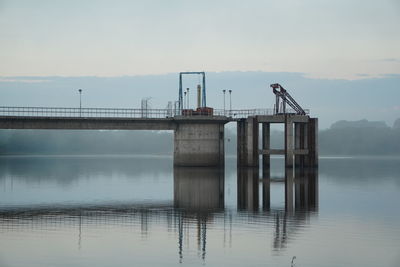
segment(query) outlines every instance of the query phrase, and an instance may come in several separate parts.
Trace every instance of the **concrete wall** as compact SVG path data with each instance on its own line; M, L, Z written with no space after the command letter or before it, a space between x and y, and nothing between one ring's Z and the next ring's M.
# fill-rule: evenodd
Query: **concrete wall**
M225 122L212 121L206 122L199 122L190 121L186 122L179 122L175 130L174 141L174 166L224 166L224 126Z
M0 129L57 129L100 130L174 130L176 126L175 122L172 118L154 119L137 119L105 118L64 118L42 117L0 117Z
M258 137L259 125L256 117L249 117L246 119L242 119L237 122L237 165L240 167L259 167L259 158Z

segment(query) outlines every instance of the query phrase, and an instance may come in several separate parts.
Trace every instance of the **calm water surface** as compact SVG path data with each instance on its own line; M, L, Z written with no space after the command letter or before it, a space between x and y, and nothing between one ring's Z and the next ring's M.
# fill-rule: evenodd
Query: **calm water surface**
M253 170L236 170L235 158L227 158L225 170L202 168L172 168L172 157L112 156L0 156L0 266L210 266L291 266L292 257L296 255L295 266L400 266L400 158L321 158L318 172L294 173L284 172L282 159L273 159L270 178Z

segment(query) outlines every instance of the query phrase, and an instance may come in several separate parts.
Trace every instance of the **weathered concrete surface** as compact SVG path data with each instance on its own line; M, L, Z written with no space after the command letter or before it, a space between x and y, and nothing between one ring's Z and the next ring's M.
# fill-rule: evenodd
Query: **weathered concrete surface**
M309 119L309 116L300 115L292 114L287 114L285 115L281 114L277 114L279 115L261 115L257 116L257 119L259 123L285 123L288 117L292 122L296 123L298 122L307 123Z
M154 119L144 118L127 119L115 118L83 118L53 117L2 117L0 119L0 129L56 129L89 130L174 130L176 127L176 123L173 118Z
M318 119L316 118L311 118L308 124L307 135L307 142L309 151L309 155L305 158L307 168L308 167L318 167Z
M212 168L190 167L174 167L174 206L177 208L183 208L192 211L200 211L204 210L209 211L222 210L224 207L224 168Z
M262 123L262 150L269 150L270 148L270 123ZM263 154L262 157L262 164L263 170L271 168L270 167L270 154Z
M132 119L128 118L78 118L56 117L0 117L0 129L65 129L88 130L174 130L175 135L174 139L175 143L174 148L174 165L181 166L224 166L224 124L229 121L227 117L219 116L210 117L204 116L195 116L191 117L183 116L178 116L173 118L162 118L158 119L146 118L136 118Z
M224 124L228 121L215 119L216 120L207 120L203 121L191 120L182 120L177 123L177 127L175 128L174 141L174 166L224 166Z
M237 123L237 149L238 153L237 158L237 165L240 167L259 167L259 152L258 145L259 127L257 117L248 117L247 119L239 120Z
M293 126L293 122L289 116L286 118L285 125L285 164L286 168L290 168L294 166L294 152L293 154L294 146L294 139Z

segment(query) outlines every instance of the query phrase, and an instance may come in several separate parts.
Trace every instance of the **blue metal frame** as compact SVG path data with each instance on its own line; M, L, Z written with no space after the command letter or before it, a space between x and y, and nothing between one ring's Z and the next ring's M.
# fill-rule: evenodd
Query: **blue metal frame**
M180 72L179 75L179 110L182 110L183 108L183 96L182 79L182 75L201 74L202 76L202 107L206 107L206 87L205 76L205 72Z

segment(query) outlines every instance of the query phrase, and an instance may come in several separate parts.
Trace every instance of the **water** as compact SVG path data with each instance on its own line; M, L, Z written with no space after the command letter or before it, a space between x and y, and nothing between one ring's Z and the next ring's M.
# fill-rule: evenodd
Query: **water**
M320 158L320 171L289 176L285 183L282 159L272 159L271 183L259 179L256 172L245 170L236 171L235 158L227 158L225 170L209 169L172 168L172 157L116 156L0 156L0 266L207 266L291 266L292 256L296 266L400 266L400 158Z

